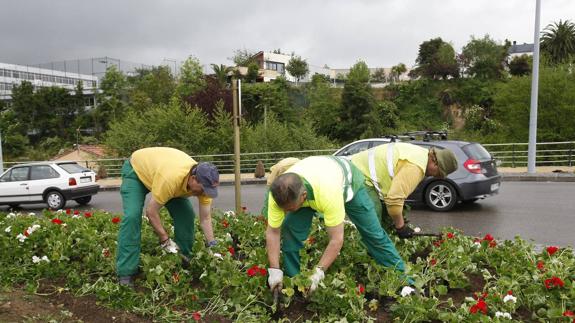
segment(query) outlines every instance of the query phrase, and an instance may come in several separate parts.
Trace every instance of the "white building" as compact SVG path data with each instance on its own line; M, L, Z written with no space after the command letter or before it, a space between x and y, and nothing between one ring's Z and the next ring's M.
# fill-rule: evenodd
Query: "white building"
M98 80L96 76L68 72L64 72L55 70L19 65L0 63L0 100L11 100L12 88L24 81L28 81L33 85L35 89L43 87L59 87L74 91L78 83L82 81L85 94L89 95L93 94L98 87Z
M508 51L510 58L511 59L515 58L514 57L523 55L532 56L533 54L534 48L534 44L522 43L524 44L517 44L514 40L512 46L510 46Z
M291 82L296 82L296 78L289 73L286 68L290 60L293 56L291 55L260 51L253 56L259 66L259 74L258 81L264 82L268 82L282 76ZM322 74L330 77L330 68L325 68L313 66L308 63L309 73L299 82L308 82L313 74Z

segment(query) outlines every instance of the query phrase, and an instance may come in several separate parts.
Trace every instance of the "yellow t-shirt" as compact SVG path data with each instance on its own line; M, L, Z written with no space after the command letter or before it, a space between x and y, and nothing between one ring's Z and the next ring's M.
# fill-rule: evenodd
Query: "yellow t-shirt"
M188 190L187 185L190 169L198 163L184 152L173 148L163 147L152 147L140 149L134 152L131 157L130 162L138 177L151 193L153 197L159 204L164 205L171 199L179 197L188 197L192 195ZM198 197L200 204L206 205L211 203L211 199L207 196L203 195Z
M397 165L395 176L393 179L389 190L384 198L384 202L390 215L402 214L403 207L405 199L412 193L423 179L424 179L425 175L422 169L414 164L406 160L400 160Z
M308 199L303 203L302 207L309 207L323 214L325 225L329 227L337 226L343 222L345 217L344 198L343 183L344 185L344 174L342 169L338 162L327 156L314 156L303 159L288 169L285 173L293 173L297 174L306 180L310 185L313 191L314 200L309 200L310 197L308 193ZM279 228L285 217L285 213L276 203L270 191L268 199L268 224L273 228Z

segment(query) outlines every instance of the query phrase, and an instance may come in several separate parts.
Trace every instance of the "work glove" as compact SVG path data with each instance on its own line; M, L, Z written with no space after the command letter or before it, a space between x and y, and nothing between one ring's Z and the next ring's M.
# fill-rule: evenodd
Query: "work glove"
M323 280L325 276L324 272L320 267L316 267L315 270L314 274L311 275L310 279L312 283L309 289L309 294L310 294L316 290L319 285L319 283Z
M217 246L218 243L217 240L213 240L209 242L208 241L207 245L209 252L212 256L222 261L223 257L220 253L216 252L213 252L212 249L213 247Z
M270 287L270 290L273 291L276 289L281 291L283 283L283 272L281 269L275 268L268 268L268 283Z
M406 224L403 224L405 225L401 228L397 229L397 228L395 229L398 236L399 237L403 239L413 238L414 230Z
M170 253L177 253L179 249L177 245L172 239L169 238L160 243L161 248L167 252Z

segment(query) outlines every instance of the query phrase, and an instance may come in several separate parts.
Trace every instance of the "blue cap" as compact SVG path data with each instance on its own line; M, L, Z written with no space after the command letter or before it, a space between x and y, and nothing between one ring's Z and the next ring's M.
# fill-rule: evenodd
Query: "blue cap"
M213 198L217 197L218 194L217 187L219 184L219 173L217 168L214 164L206 162L199 162L195 169L195 175L198 181L202 186L205 194L210 197Z

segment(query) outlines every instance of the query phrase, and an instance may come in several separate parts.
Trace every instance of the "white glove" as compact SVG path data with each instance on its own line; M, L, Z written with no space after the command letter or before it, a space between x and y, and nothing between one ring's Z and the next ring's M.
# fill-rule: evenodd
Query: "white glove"
M321 268L317 267L316 267L315 271L310 278L310 279L312 283L309 289L309 293L311 293L316 290L319 285L319 284L324 278L325 277L324 272Z
M160 244L162 249L169 253L177 253L179 249L177 245L172 239L169 238Z
M273 268L268 268L268 273L269 275L268 279L268 283L270 287L270 290L273 291L277 288L279 290L283 289L282 288L283 282L283 272L281 269Z

